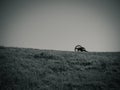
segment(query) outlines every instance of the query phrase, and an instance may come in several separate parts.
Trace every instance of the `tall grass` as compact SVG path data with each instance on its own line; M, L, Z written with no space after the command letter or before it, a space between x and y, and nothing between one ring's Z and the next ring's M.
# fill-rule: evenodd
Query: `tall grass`
M115 53L101 52L102 53L94 52L73 52L63 51L45 50L18 48L7 48L3 49L0 49L0 90L118 90L120 87L120 59L120 54L119 52Z

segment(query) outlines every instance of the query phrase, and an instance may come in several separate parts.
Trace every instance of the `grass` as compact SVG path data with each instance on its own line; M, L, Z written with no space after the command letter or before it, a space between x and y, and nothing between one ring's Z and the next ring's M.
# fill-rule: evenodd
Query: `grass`
M120 88L120 52L75 52L65 51L45 50L34 49L26 48L28 49L22 48L4 47L0 47L0 90L119 90Z

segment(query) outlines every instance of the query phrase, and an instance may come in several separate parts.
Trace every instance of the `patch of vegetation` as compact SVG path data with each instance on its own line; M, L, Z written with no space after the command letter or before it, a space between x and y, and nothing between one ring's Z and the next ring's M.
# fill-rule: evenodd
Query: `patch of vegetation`
M0 49L5 49L5 47L4 46L0 46Z
M59 60L63 59L63 57L50 53L41 52L40 54L35 54L34 57L36 59L42 58L49 59L53 59L57 60L61 59Z
M0 49L0 90L118 90L120 87L120 59L120 53L118 52L113 52L110 53L106 52L107 53L90 52L84 53L83 51L82 53L78 52L58 51L50 50L45 50L18 48L11 48L5 47L5 49Z

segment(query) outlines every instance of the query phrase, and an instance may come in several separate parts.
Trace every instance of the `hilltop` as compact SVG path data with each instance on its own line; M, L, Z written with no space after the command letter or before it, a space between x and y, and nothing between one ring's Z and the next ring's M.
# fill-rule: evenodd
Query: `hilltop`
M120 52L73 52L67 51L47 50L43 50L27 48L23 48L5 47L0 47L0 90L119 90L120 88Z

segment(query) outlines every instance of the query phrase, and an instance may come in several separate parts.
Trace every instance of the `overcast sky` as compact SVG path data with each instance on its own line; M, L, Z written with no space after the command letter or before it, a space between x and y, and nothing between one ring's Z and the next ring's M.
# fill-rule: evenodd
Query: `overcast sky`
M75 45L79 44L83 46L89 51L120 51L120 41L119 37L120 33L120 1L118 0L1 0L0 3L0 14L0 45L18 47L25 47L32 48L47 49L60 50L64 50L73 51L75 46Z

